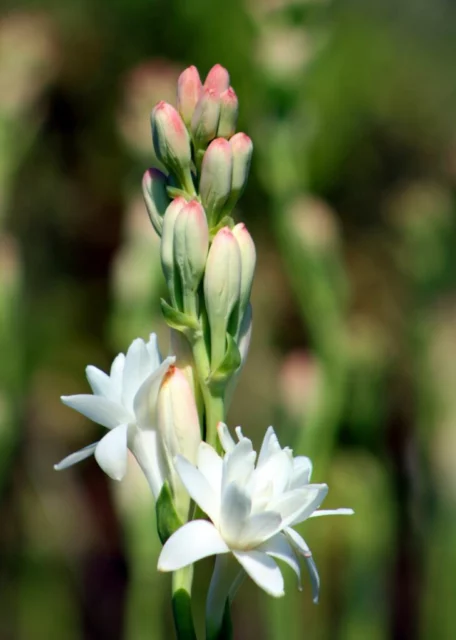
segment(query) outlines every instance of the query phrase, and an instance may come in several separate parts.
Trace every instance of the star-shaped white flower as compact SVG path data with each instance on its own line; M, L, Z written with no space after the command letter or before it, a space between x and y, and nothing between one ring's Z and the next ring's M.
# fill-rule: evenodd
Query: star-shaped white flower
M219 436L226 453L223 459L206 443L201 443L198 452L197 468L181 457L177 457L175 465L182 481L192 498L212 521L198 520L187 523L172 535L166 543L159 558L158 567L160 571L174 571L210 555L232 553L248 575L270 595L278 597L284 594L283 576L274 559L281 559L294 570L300 581L300 566L297 554L303 556L310 570L315 602L318 598L319 578L307 544L292 527L311 517L334 514L353 514L351 509L317 511L328 491L327 484L310 484L311 462L307 457L293 457L291 449L281 449L272 426L267 431L257 460L251 441L243 436L239 427L236 431L240 442L235 444L225 424L218 424Z
M76 410L95 422L109 429L108 433L98 442L88 446L70 455L55 466L57 470L66 468L94 454L99 465L112 479L121 480L125 474L127 465L128 449L133 453L145 474L155 497L159 494L165 475L162 446L156 427L156 408L158 395L161 384L169 368L175 361L175 357L168 357L162 363L155 333L151 334L148 343L139 338L133 341L126 354L121 353L114 359L109 375L93 366L87 366L86 374L93 393L61 397L63 403Z

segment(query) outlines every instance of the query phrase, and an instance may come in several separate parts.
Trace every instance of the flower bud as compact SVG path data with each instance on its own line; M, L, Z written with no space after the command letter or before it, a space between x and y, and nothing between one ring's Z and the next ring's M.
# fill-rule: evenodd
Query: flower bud
M232 137L229 142L233 156L233 168L231 190L231 194L225 210L228 214L232 210L242 193L247 183L250 168L253 146L251 139L246 134L239 132Z
M228 382L225 394L225 402L227 409L229 406L238 380L248 355L250 345L252 330L252 305L249 303L241 320L237 340L237 344L241 358L241 364Z
M194 143L196 147L203 148L212 140L216 137L220 116L221 105L220 104L220 96L219 92L211 88L204 88L200 98L195 108L191 122L191 130Z
M230 87L220 94L220 106L221 104L220 118L217 132L217 136L229 139L234 135L237 123L239 109L239 105L237 96L232 87Z
M161 237L163 222L163 217L170 202L166 189L166 177L163 173L156 169L151 168L146 171L143 177L142 184L143 193L147 210L153 226L157 234Z
M239 223L233 228L232 232L238 243L241 257L241 276L240 293L239 316L239 322L241 322L245 312L249 303L254 273L256 261L256 252L253 240L244 223Z
M186 204L185 198L179 197L171 202L166 211L163 220L162 235L160 247L160 251L162 268L168 288L173 306L179 310L181 307L181 294L180 290L176 290L176 284L174 255L174 228L177 217Z
M207 214L210 226L215 226L218 221L230 194L232 179L233 158L230 143L223 138L217 138L211 142L204 155L202 163L200 185L200 193L202 202Z
M228 227L222 227L215 236L208 254L204 279L204 295L210 328L211 342L211 362L213 371L221 362L225 353L226 334L233 311L237 310L240 296L241 272L241 256L238 242Z
M219 64L215 64L210 70L205 80L204 84L204 88L208 88L216 90L219 93L221 93L229 88L230 84L230 77L228 71L224 67Z
M194 360L191 346L186 336L180 331L171 328L170 333L170 353L176 357L175 364L185 376L190 386L192 393L195 398L199 414L201 417L204 406L199 383L196 374Z
M151 115L152 134L154 149L158 159L165 167L179 179L184 187L193 195L193 188L191 174L191 154L190 137L183 121L176 109L166 102L161 101L154 108Z
M185 308L187 294L194 294L197 290L204 272L209 245L209 231L205 213L201 204L195 199L186 204L180 211L174 224L174 262L177 268L180 278L184 304L184 309L188 314L193 312L194 308Z
M177 98L177 102L178 110L186 126L189 127L191 122L194 111L202 92L202 85L198 71L195 66L190 66L182 72L178 79Z
M174 494L176 510L185 521L188 516L188 510L190 499L179 479L175 470L173 461L176 455L181 455L194 464L196 463L198 447L201 441L201 432L196 404L189 384L184 374L176 367L172 365L165 376L159 391L157 402L157 428L163 447L168 469L168 479Z

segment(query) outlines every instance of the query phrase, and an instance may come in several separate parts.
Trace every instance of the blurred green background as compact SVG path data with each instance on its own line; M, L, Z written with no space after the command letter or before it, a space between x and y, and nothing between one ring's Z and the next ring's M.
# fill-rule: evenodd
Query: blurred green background
M0 15L0 634L2 640L106 639L159 640L173 637L169 598L169 577L156 574L158 548L151 497L133 461L122 485L108 480L92 458L64 473L53 472L52 463L98 437L99 429L60 404L59 395L87 392L84 369L88 362L103 368L135 338L156 330L166 353L168 336L157 305L164 288L154 236L140 194L141 175L152 161L148 113L158 100L174 101L176 77L184 67L195 63L203 76L217 61L228 68L241 105L240 127L254 139L255 151L251 179L238 211L256 240L259 259L253 294L254 331L250 355L230 410L230 426L241 424L257 445L268 424L274 423L282 443L315 460L314 480L330 484L327 507L354 507L355 517L311 520L299 529L312 548L323 581L319 606L313 605L306 575L301 594L287 572L287 597L275 602L246 581L234 604L235 638L330 640L456 639L456 238L456 6L449 0L233 0L224 3L211 0L2 0ZM202 600L208 584L210 562L202 562L195 587Z

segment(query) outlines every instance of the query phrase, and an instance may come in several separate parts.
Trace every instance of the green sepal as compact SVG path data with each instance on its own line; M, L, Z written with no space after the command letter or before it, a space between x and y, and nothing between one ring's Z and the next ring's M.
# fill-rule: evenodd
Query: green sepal
M178 197L184 197L187 201L189 197L189 194L184 190L180 188L172 186L167 186L166 188L167 194L169 198L174 199Z
M210 232L210 239L212 240L220 229L227 226L231 229L233 229L235 225L234 219L230 216L226 215L222 217L222 219L213 227L211 227Z
M226 349L224 357L222 361L215 371L210 374L207 382L211 385L220 385L225 384L238 368L241 364L241 354L234 338L228 333L226 335Z
M158 534L163 545L173 533L179 529L183 524L176 511L173 500L171 490L167 481L163 485L155 505Z
M176 309L170 305L162 298L160 302L163 315L166 322L170 327L179 331L186 333L189 329L193 331L200 331L200 326L198 320Z

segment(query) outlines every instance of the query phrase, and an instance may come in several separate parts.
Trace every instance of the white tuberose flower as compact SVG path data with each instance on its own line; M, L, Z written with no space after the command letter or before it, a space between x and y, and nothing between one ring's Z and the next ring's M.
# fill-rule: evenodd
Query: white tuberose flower
M94 454L99 465L112 479L121 480L126 473L128 448L134 454L147 478L155 497L157 497L163 484L164 476L162 445L156 429L156 409L158 393L163 379L176 358L168 357L162 363L155 334L151 334L147 344L141 339L134 340L127 352L126 357L122 352L114 359L109 376L94 366L88 366L85 371L94 395L86 394L61 397L62 402L97 423L108 428L109 432L98 442L88 446L70 455L55 466L56 470L64 469Z
M284 580L274 558L282 560L294 570L300 581L300 567L296 552L304 557L307 562L313 584L314 600L318 599L319 577L309 549L300 535L290 527L314 516L354 513L351 509L317 511L328 491L327 484L310 484L311 462L307 457L293 457L291 449L281 449L272 426L266 432L257 462L251 441L243 436L240 427L236 429L239 440L235 445L225 424L218 425L219 436L226 453L223 459L206 443L200 443L196 468L182 457L177 457L175 464L182 481L193 499L212 521L196 520L186 524L173 534L165 544L158 561L158 569L162 571L174 571L210 555L232 553L248 575L270 595L277 597L284 595Z

